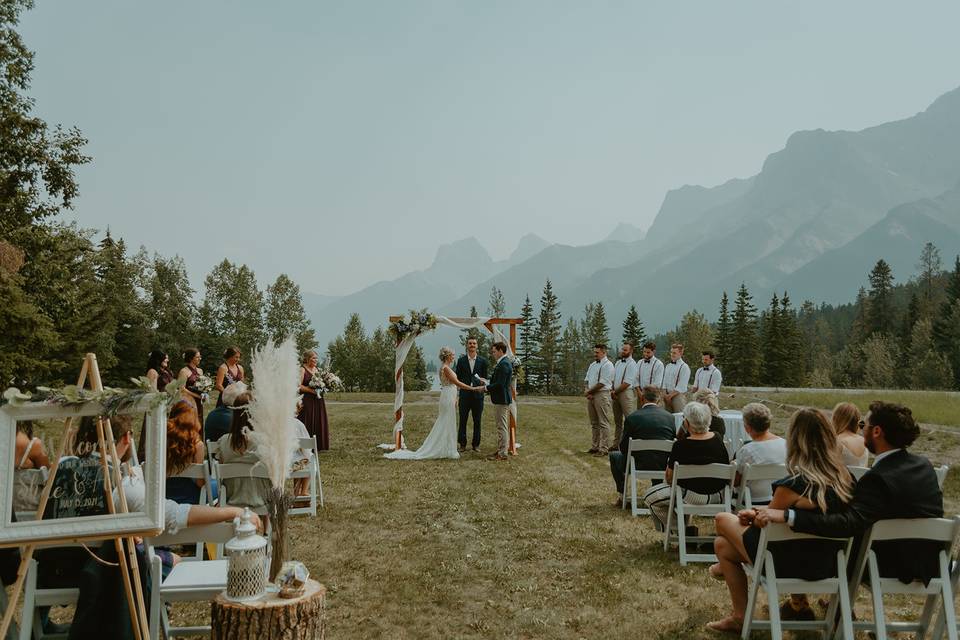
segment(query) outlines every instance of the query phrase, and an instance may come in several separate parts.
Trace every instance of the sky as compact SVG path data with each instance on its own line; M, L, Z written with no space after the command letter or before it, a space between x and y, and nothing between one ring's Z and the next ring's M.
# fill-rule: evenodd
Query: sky
M286 272L306 291L337 296L430 265L438 245L475 235L497 260L510 254L522 234L535 233L552 242L577 245L600 241L620 222L649 227L667 191L685 184L712 185L755 174L794 130L857 129L913 115L960 83L960 2L942 0L920 3L866 1L782 3L756 0L665 2L495 1L175 1L160 3L37 0L37 7L22 16L20 31L36 55L32 88L37 116L82 130L92 162L77 171L81 195L68 219L121 236L132 246L183 257L195 285L222 258L249 264L263 284Z

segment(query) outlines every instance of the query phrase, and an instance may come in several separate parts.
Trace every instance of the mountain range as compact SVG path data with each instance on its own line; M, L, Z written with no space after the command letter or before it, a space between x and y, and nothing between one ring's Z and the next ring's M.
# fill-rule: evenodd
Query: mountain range
M509 259L496 263L473 237L440 247L432 266L333 300L305 295L305 303L322 346L340 332L350 313L359 312L367 328L385 323L387 315L424 307L448 315L465 315L473 305L483 315L493 285L503 290L510 314L518 314L526 294L537 305L546 278L551 278L564 315L580 315L585 304L601 300L607 309L612 338L619 337L619 327L631 303L636 305L649 333L674 328L684 312L695 308L714 320L722 292L733 293L743 281L762 307L772 292L787 290L796 304L805 299L835 303L851 301L877 259L885 258L900 282L912 276L924 242L934 242L947 262L960 252L960 88L939 97L927 109L911 117L857 131L799 131L789 137L784 147L768 156L756 176L732 179L716 187L688 185L669 191L647 232L628 222L618 226L602 242L584 246L553 245L534 235L524 236Z

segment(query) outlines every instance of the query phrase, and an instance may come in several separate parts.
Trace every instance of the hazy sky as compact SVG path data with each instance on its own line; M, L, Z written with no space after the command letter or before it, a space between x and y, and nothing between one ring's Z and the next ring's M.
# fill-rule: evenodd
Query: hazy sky
M111 229L134 245L185 258L195 283L222 257L250 264L263 282L287 271L308 291L337 295L430 264L438 244L475 234L497 259L513 250L516 236L533 231L554 242L583 245L603 238L621 220L648 227L668 189L687 183L711 185L758 172L764 158L798 128L856 129L912 115L960 83L960 2L929 2L650 2L512 1L174 2L159 3L37 0L38 7L23 16L22 33L37 55L32 92L42 118L81 128L94 161L81 170L76 216L86 226Z

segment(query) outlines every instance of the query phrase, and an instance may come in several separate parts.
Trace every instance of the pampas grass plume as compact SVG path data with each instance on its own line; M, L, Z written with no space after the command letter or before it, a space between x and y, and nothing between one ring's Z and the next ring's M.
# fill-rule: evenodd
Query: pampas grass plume
M265 466L274 488L282 490L286 479L289 475L294 451L298 448L298 437L293 424L299 390L299 366L295 344L292 339L288 339L277 346L271 341L261 348L254 350L250 364L254 376L252 398L248 410L253 430L247 434L254 444L261 464Z

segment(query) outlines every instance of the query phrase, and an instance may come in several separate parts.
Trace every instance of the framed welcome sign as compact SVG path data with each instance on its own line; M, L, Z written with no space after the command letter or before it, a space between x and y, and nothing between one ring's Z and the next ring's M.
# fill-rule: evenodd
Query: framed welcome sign
M88 402L78 405L63 405L44 403L7 404L0 408L0 547L18 546L25 543L48 544L58 542L88 541L137 535L152 536L164 529L166 434L166 403L145 398L119 411L119 415L146 415L142 437L150 456L149 463L144 465L145 500L141 511L109 514L102 507L105 503L102 465L97 447L78 441L74 451L62 459L54 478L45 519L13 522L15 473L17 465L15 444L18 421L64 421L70 417L75 427L86 417L96 418L108 413L99 402ZM50 519L51 506L55 506L56 517Z

